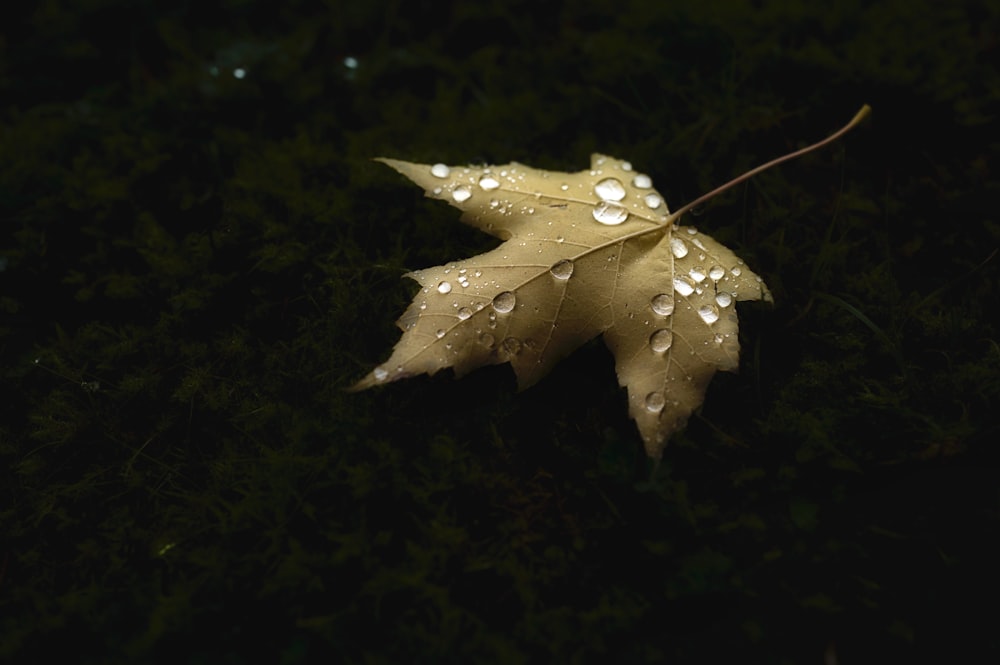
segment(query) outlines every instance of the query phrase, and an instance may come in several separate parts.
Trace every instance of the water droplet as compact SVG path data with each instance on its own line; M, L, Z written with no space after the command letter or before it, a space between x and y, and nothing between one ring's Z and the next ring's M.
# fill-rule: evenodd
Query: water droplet
M676 258L683 258L688 254L688 250L687 246L682 239L674 237L670 241L671 251Z
M728 307L732 303L733 299L731 294L727 292L722 291L717 294L715 300L718 305L723 308Z
M522 350L522 343L517 338L511 337L503 339L502 346L503 351L510 356L515 356Z
M650 336L649 341L650 348L657 353L662 353L669 349L672 344L673 338L671 330L661 329L656 331Z
M450 174L450 168L446 164L440 163L436 163L431 168L431 174L436 177L441 178L447 178Z
M653 297L650 302L650 306L655 313L664 316L668 316L672 314L674 310L674 302L673 297L669 294L662 293Z
M568 259L563 259L554 264L550 269L551 274L557 279L562 280L568 280L573 273L574 263Z
M492 347L494 343L495 339L493 335L487 332L485 332L480 335L478 339L479 343L488 348Z
M707 304L700 307L698 311L699 315L706 324L711 324L715 322L719 319L719 310L715 305Z
M560 235L561 236L557 236L555 240L556 240L557 243L563 243L565 239L564 237Z
M474 272L474 276L478 278L482 276L482 271L478 270L477 270Z
M496 189L500 186L500 182L495 178L491 175L487 174L482 176L479 180L478 184L482 189L487 191Z
M714 336L714 340L716 344L722 344L724 340L724 336L722 334L716 333Z
M689 278L685 276L681 276L673 278L673 285L675 290L682 296L690 296L694 291L694 287Z
M457 315L460 320L466 320L472 316L472 311L466 307L462 307L457 311Z
M617 178L607 178L598 182L595 186L594 191L597 196L605 201L621 201L625 196L626 192L622 183Z
M373 376L375 380L380 382L385 380L388 375L388 371L381 367L376 367L373 371Z
M452 286L450 282L446 281L441 281L437 287L437 291L442 294L446 294L451 292Z
M446 333L446 331L442 329L438 329L435 334L438 339L440 339L444 337Z
M690 269L689 275L694 282L699 283L705 280L706 274L704 268L700 266L697 266Z
M466 186L460 186L455 188L452 192L452 198L457 202L462 202L468 200L471 196L471 191Z
M514 293L509 291L504 291L496 296L493 300L493 307L496 312L501 313L509 313L514 309L516 298Z
M616 203L602 201L595 206L592 212L594 219L599 222L606 225L618 225L626 221L628 214L627 210L622 206Z
M633 179L632 184L636 187L642 189L647 189L652 187L652 183L651 179L648 175L642 174L637 174Z
M567 191L569 188L568 184L563 183L563 184L560 185L560 189L563 191Z
M717 265L710 268L709 277L714 281L718 281L723 278L725 274L725 270L720 266Z
M646 395L645 402L645 408L651 413L658 413L663 410L666 402L663 392L655 391Z
M733 276L738 277L740 276L742 272L740 267L738 266L733 266L730 271L733 275Z
M657 194L652 193L645 195L644 200L645 204L651 209L656 209L660 207L663 203L663 199Z

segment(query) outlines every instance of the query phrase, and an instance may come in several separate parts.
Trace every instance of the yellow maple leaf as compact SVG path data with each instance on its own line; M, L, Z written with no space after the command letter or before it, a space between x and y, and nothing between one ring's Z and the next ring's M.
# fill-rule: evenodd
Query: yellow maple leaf
M389 358L353 386L354 391L451 366L458 377L486 364L511 363L521 390L535 384L563 357L600 334L615 356L618 382L628 390L630 416L636 421L649 457L659 459L670 435L685 424L691 412L702 403L709 381L717 370L736 371L739 356L737 300L772 300L765 284L732 251L693 227L676 224L683 213L723 187L672 214L649 177L618 158L594 154L589 169L574 173L550 172L515 163L493 166L452 166L379 159L424 188L428 196L446 201L464 212L461 220L505 241L497 249L466 259L408 273L422 287L397 323L404 332ZM724 186L728 187L768 167L834 140L868 113L867 105L844 129L817 144L764 165Z

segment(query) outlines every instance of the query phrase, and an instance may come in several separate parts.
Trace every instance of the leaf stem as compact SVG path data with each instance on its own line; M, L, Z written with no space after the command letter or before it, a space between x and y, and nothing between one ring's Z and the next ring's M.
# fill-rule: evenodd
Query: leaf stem
M870 114L872 108L866 103L847 124L839 130L818 142L793 152L774 159L753 169L705 194L682 207L668 217L668 221L674 221L693 208L725 191L774 166L801 156L818 149L838 139L856 126Z

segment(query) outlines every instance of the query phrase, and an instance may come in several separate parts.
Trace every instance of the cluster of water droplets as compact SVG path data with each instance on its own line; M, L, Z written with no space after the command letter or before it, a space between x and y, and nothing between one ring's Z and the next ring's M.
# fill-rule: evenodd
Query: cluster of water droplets
M601 179L594 185L594 194L601 200L593 207L592 214L597 222L607 225L618 225L623 223L629 218L629 212L623 202L627 195L628 191L622 181L616 177L610 176ZM654 191L639 193L645 206L651 210L657 210L663 206L663 199ZM639 190L651 190L653 185L650 176L643 174L635 174L631 181L632 186ZM622 162L621 169L626 172L631 171L631 164L627 162ZM603 174L599 171L591 171L591 175L598 176Z

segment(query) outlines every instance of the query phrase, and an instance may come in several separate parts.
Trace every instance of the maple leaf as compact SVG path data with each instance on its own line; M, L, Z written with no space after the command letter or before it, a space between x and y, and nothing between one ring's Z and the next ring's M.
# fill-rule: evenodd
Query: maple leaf
M659 459L670 435L684 425L692 411L702 403L709 381L717 370L736 371L739 357L737 301L772 299L765 283L730 250L695 228L676 224L681 214L702 201L768 167L834 140L868 114L867 105L845 128L817 144L759 167L672 214L649 178L625 161L594 153L590 169L574 173L550 172L515 163L492 166L425 165L384 158L378 159L423 187L429 197L444 200L463 211L462 221L504 240L496 249L473 257L407 273L422 287L397 323L403 333L390 358L351 387L354 391L451 366L457 378L483 365L510 363L521 390L535 384L563 357L600 334L614 355L619 383L627 389L630 415L635 420L649 457Z

